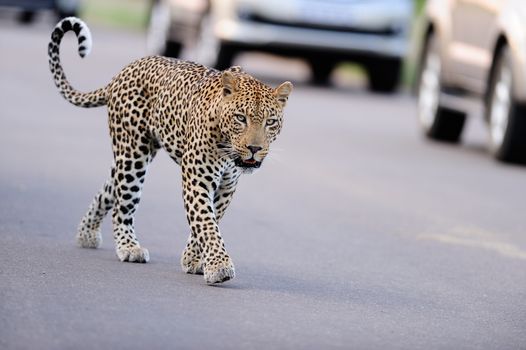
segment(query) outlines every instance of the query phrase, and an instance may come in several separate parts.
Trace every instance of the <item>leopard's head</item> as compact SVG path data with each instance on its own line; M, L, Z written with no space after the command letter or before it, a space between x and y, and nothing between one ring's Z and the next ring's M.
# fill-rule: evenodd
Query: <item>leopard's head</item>
M290 82L285 82L274 89L260 82L242 71L237 66L221 72L222 94L220 124L221 132L227 140L224 150L242 172L249 173L260 167L269 151L269 146L276 138L281 131L283 120L283 111L293 86Z

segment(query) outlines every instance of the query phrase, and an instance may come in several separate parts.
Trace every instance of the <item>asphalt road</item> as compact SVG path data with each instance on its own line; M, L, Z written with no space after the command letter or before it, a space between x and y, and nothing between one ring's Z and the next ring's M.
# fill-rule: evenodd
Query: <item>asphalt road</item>
M201 276L186 275L180 270L179 259L188 231L182 203L179 168L162 153L151 166L135 226L142 244L150 250L150 264L119 263L114 253L109 222L105 223L101 250L77 249L74 238L77 224L108 172L111 154L104 109L80 109L66 103L55 90L48 70L46 53L50 24L21 28L0 20L0 170L0 349L517 349L526 349L526 168L495 163L485 152L486 133L477 119L470 122L461 146L448 146L424 141L417 130L414 99L406 94L390 96L368 95L358 83L343 83L334 89L313 88L304 83L307 70L300 63L254 57L241 59L247 69L274 83L286 78L297 83L290 101L284 129L270 158L258 173L243 178L232 204L220 226L236 268L237 278L220 286L207 286ZM72 84L86 91L103 85L125 64L144 54L143 35L93 28L94 50L84 62L75 57L75 42L69 39L63 46L65 69Z

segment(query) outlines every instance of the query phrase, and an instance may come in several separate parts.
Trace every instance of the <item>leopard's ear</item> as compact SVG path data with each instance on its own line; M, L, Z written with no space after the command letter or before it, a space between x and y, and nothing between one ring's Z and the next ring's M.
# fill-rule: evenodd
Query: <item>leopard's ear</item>
M226 71L238 73L244 73L244 72L241 66L233 66L229 68Z
M229 96L233 94L237 89L238 85L237 77L228 70L222 72L223 97L224 96Z
M293 84L291 82L287 81L277 87L274 91L274 93L279 103L284 107L293 88Z

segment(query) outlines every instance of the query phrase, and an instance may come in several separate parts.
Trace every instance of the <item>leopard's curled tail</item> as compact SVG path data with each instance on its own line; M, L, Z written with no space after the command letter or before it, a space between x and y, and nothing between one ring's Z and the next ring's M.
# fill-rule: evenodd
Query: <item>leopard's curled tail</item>
M55 84L65 99L76 106L88 108L101 106L106 104L107 100L107 88L105 87L87 93L83 93L73 88L68 81L62 67L60 59L60 44L65 33L71 30L75 32L78 42L78 53L83 58L89 54L92 44L91 34L89 29L83 21L75 17L69 17L60 21L55 27L52 33L50 42L48 46L48 51L49 65Z

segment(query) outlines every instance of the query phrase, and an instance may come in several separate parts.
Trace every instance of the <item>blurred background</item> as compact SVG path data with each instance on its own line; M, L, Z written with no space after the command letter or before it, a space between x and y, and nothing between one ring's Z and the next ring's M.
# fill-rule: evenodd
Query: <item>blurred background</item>
M220 69L225 69L234 64L245 64L245 54L256 52L269 70L285 61L272 60L262 54L294 60L299 64L284 64L299 75L294 78L320 87L358 81L373 93L392 93L411 86L418 97L418 118L423 132L429 139L448 142L459 142L468 113L477 101L489 129L489 151L496 159L518 163L526 163L526 144L524 140L523 103L526 99L525 49L523 44L524 28L520 23L523 19L524 7L519 1L475 0L430 1L424 10L425 0L333 0L329 1L311 0L270 1L244 0L115 0L111 1L51 0L0 0L3 10L12 8L19 23L29 24L37 19L39 12L53 13L56 19L77 14L92 23L123 28L144 33L145 53L182 58Z
M0 348L112 348L188 348L335 349L520 349L526 344L526 223L524 219L526 136L526 2L522 0L88 0L0 0L0 165L0 247ZM222 288L205 288L201 277L184 275L177 265L188 231L181 198L180 169L161 151L150 167L136 223L139 238L153 260L144 266L117 263L111 237L111 219L103 224L103 247L97 251L74 249L75 228L93 196L107 176L112 157L104 109L80 109L65 102L57 92L50 75L46 55L51 30L60 17L78 15L91 27L94 45L90 57L79 59L76 40L70 32L61 45L61 59L70 83L83 92L102 87L129 62L146 55L161 54L200 62L220 69L234 64L272 86L290 79L295 85L286 109L284 127L261 171L241 179L236 196L220 226L236 268L237 278Z
M415 16L421 8L424 1L402 0L346 1L271 1L231 0L221 1L199 0L115 0L111 1L97 0L90 1L72 0L1 0L0 6L17 10L14 14L20 23L30 24L44 13L52 12L59 18L77 14L91 23L137 31L145 31L147 53L183 58L221 69L231 66L245 52L262 52L301 60L304 72L308 70L310 82L320 85L328 85L335 71L342 72L343 76L353 74L367 80L368 89L377 92L394 92L402 81L407 84L412 78L411 68L404 70L404 61L410 51L410 35Z

